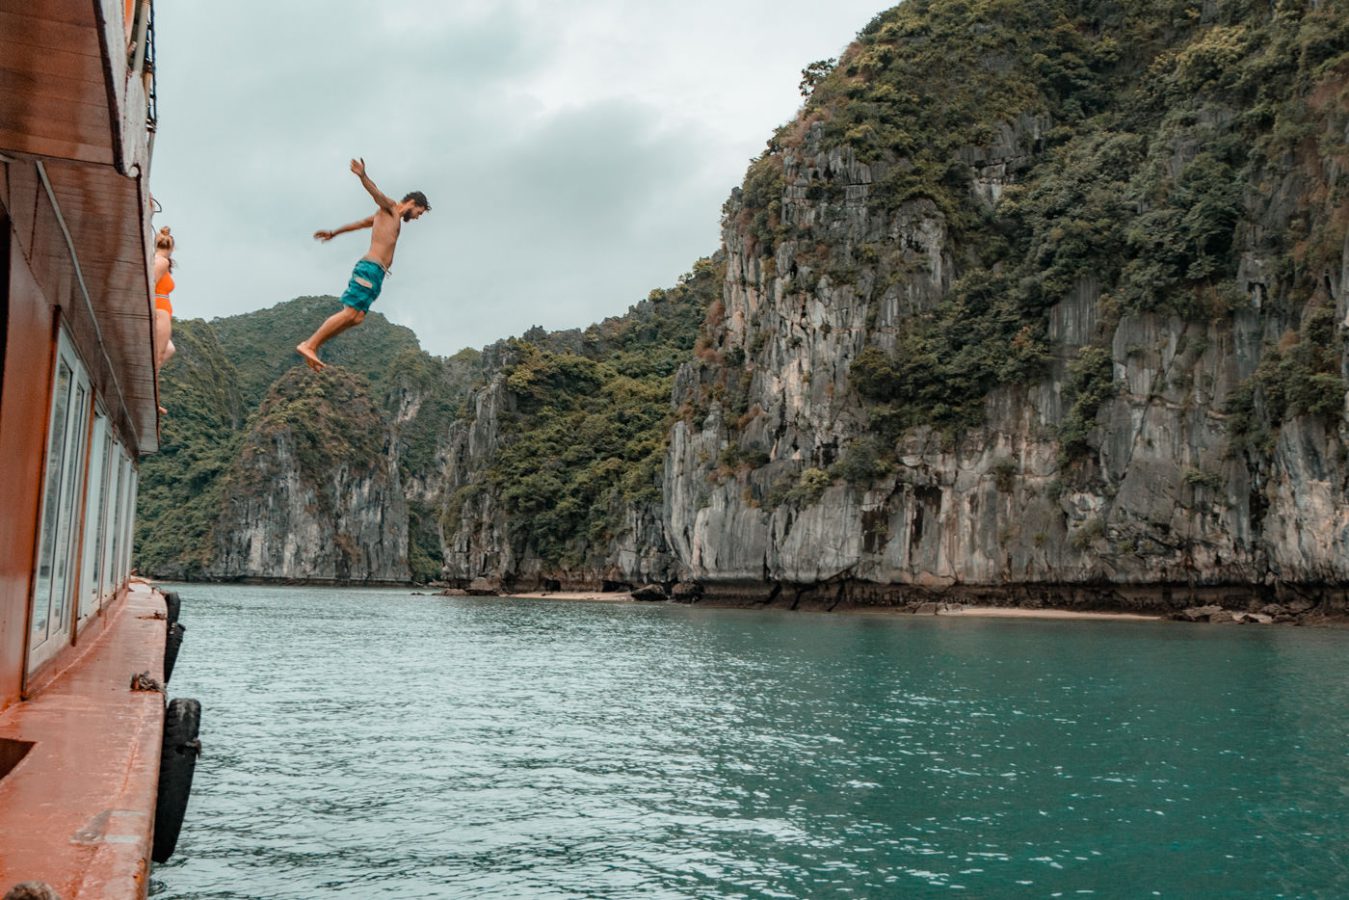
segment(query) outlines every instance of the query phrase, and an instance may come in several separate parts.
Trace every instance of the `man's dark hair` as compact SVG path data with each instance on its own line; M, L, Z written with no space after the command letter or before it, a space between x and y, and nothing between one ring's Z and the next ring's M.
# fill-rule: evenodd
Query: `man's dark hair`
M414 201L419 205L423 207L426 211L430 211L431 207L424 193L420 191L411 191L402 198L402 203L410 200Z

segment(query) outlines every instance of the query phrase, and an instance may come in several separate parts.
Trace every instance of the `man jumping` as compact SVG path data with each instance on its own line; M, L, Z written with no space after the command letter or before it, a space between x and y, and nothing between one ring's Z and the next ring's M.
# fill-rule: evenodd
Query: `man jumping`
M318 372L325 366L316 353L323 343L340 333L361 323L370 307L380 293L384 278L389 272L403 221L413 221L431 209L425 194L419 191L410 192L398 204L383 194L367 175L363 159L351 160L350 168L380 208L372 216L330 231L316 231L313 238L325 243L337 235L366 228L373 228L369 251L356 264L347 288L340 301L345 307L328 318L309 339L296 346L297 351L311 368Z

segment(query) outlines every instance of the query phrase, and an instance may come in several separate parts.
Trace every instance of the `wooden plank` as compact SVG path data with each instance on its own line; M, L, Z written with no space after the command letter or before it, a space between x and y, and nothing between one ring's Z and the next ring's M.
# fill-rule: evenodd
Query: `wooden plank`
M69 249L57 219L56 213L44 188L40 187L34 223L31 257L34 261L34 270L49 299L58 303L63 302L55 296L56 281L50 278L53 273L59 277L61 269L70 267ZM38 259L43 259L43 264L37 264Z
M70 25L81 25L95 28L97 21L95 10L101 0L40 0L0 0L0 12L24 15Z
M49 167L49 172L61 171L64 176L60 182L53 180L53 187L58 196L65 198L70 202L77 202L82 198L89 198L94 201L123 197L127 192L127 183L135 184L133 180L119 175L114 171L107 174L112 177L106 179L93 177L93 173L77 162L55 161Z
M0 809L2 821L26 823L24 828L6 828L1 851L8 875L48 883L59 897L128 898L143 895L151 841L158 756L164 725L163 695L126 690L124 672L148 671L161 678L166 625L163 598L138 584L105 610L103 635L54 659L45 679L41 673L25 686L32 698L0 714L0 735L34 742L35 747L6 782ZM89 827L91 811L111 811L95 845L70 837Z
M39 185L35 164L29 162L18 162L7 165L10 193L12 202L9 208L13 231L22 253L26 257L31 256L33 229Z
M109 274L118 291L130 296L134 293L149 296L149 287L146 263L134 256L135 246L124 238L123 243L124 253L109 266Z
M0 107L12 116L1 121L12 130L19 130L31 123L41 124L45 128L34 133L56 136L61 133L52 129L65 125L68 134L72 125L89 127L91 123L107 133L110 143L112 118L105 98L67 101L40 91L20 96L0 96ZM6 90L8 86L0 81L0 90Z
M74 211L97 211L107 213L109 204L118 204L118 213L134 214L134 206L128 211L127 195L135 189L135 182L130 179L121 179L126 183L122 186L84 185L72 188L69 184L64 184L57 190L57 195L64 208ZM118 230L129 234L139 234L139 227L130 227L131 223L126 223L126 226L119 225Z
M66 24L55 20L35 18L26 14L0 11L0 34L4 34L12 41L48 50L62 51L96 57L101 60L102 54L98 30L93 27Z
M96 270L105 281L118 285L128 283L126 279L135 279L140 267L135 259L138 245L132 235L113 232L99 227L110 219L106 216L79 214L72 215L63 208L67 221L78 220L77 227L71 228L72 238L80 249L81 261L87 270ZM129 258L136 261L132 264L126 263ZM140 280L145 283L143 275Z
M119 387L105 386L109 403L119 404L118 390L125 403L126 423L135 431L141 452L152 452L157 446L157 420L152 359L151 307L148 282L147 237L143 230L143 190L140 180L124 178L110 168L55 161L45 164L54 194L73 239L95 316L103 333L108 363ZM83 298L72 298L72 304L84 304Z
M118 246L104 245L86 245L81 254L82 261L86 261L88 266L97 267L106 280L113 284L120 285L134 284L138 278L140 266L126 260L127 255L134 252L133 242L123 239ZM139 277L148 295L148 280L144 277Z
M106 104L102 105L65 101L38 94L19 98L5 97L0 100L0 122L4 122L3 129L12 135L22 135L70 144L100 148L110 161L112 148L112 122ZM0 144L0 149L7 146L25 153L19 146ZM86 159L93 162L103 161L96 159Z
M112 166L113 159L110 147L102 147L48 137L10 132L0 127L0 152L9 152L37 156L52 159L58 159Z
M95 82L62 74L41 73L13 70L0 70L0 105L21 105L27 97L40 95L55 98L63 102L82 103L107 107L107 95L104 83L100 80Z
M102 86L106 83L106 77L101 56L93 56L62 50L40 49L14 40L6 33L0 30L0 71L30 72L36 75L61 76L82 80Z

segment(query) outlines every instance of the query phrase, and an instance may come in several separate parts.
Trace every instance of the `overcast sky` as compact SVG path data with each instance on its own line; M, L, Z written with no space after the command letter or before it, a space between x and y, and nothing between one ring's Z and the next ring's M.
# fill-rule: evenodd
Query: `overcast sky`
M812 60L836 56L886 2L880 0L387 0L248 0L232 3L159 3L156 10L160 126L150 183L164 210L155 225L169 224L178 238L175 311L179 316L209 318L254 310L302 295L342 293L353 264L367 249L368 231L317 244L310 235L365 217L374 207L347 166L351 156L363 156L375 183L396 199L413 188L426 192L434 211L404 228L393 271L374 309L415 330L425 348L440 355L487 344L538 324L550 329L581 327L622 311L718 248L720 207L777 125L789 120L799 107L798 74Z

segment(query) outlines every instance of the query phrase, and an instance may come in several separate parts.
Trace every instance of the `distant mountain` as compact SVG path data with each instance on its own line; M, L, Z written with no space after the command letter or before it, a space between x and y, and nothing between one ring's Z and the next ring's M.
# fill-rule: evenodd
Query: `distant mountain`
M255 312L212 320L210 325L223 350L233 362L239 374L239 388L249 408L256 407L274 381L300 361L294 346L312 334L325 319L342 308L332 296L303 297ZM390 322L380 313L372 311L361 326L346 332L324 347L325 360L358 373L377 386L381 385L394 358L405 351L420 351L420 344L411 329Z
M513 484L512 497L531 487L525 470L569 443L574 448L558 471L589 473L590 487L576 495L570 478L550 483L559 493L540 496L538 503L572 510L568 523L593 519L590 498L611 488L613 466L590 472L611 450L603 441L619 427L627 442L618 449L624 462L644 462L642 494L649 502L658 492L672 374L687 356L716 284L705 265L696 280L700 293L682 284L590 329L543 333L442 359L423 353L413 333L376 313L323 347L327 370L316 375L302 365L293 347L338 307L333 297L303 297L257 312L210 321L175 321L176 356L162 370L162 398L170 412L164 422L160 453L143 460L136 559L141 571L158 577L388 582L442 578L447 551L443 529L448 493L458 489L448 455L457 423L470 416L471 391L509 372L523 385L526 364L559 371L559 379L521 389L543 395L556 386L560 391L526 416L513 417L503 438L492 437L491 484ZM583 372L585 392L567 393L566 378ZM571 429L582 418L597 432ZM539 526L540 541L555 534ZM567 535L574 545L587 532Z
M177 578L326 578L357 581L409 581L406 507L399 464L433 465L425 445L449 425L477 375L479 354L470 350L442 360L423 353L413 333L372 311L361 326L339 336L323 348L330 368L318 376L303 366L293 347L339 307L333 297L303 297L258 312L211 321L181 320L173 324L177 354L162 370L162 399L170 411L163 424L160 453L143 460L139 505L137 559L142 572ZM400 533L399 545L369 559L345 546L342 515L368 515ZM294 509L308 505L315 509L314 530L303 538L279 538L288 547L258 549L254 556L237 550L242 534L259 534L264 545L281 529L293 530ZM291 518L282 523L275 489L281 484L307 486L294 497ZM436 395L431 401L408 404L408 393Z

